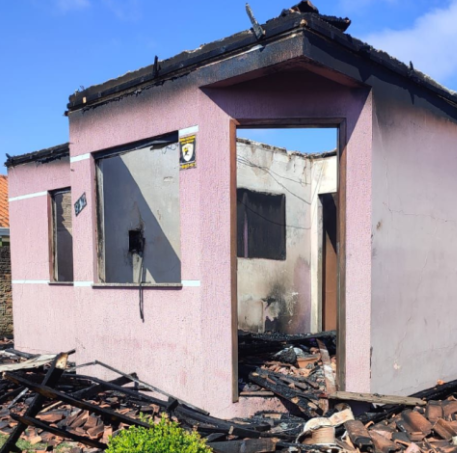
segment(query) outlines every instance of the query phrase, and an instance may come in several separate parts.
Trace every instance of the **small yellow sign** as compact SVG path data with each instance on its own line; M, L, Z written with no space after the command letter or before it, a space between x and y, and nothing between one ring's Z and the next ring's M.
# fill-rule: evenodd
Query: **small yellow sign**
M179 138L180 150L180 169L187 169L196 167L196 134Z

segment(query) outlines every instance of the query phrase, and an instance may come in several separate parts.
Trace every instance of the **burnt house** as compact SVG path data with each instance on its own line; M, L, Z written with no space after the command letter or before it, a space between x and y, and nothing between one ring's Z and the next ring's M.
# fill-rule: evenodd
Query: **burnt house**
M121 369L134 369L144 380L223 417L251 413L265 403L259 398L243 399L238 396L238 327L255 332L274 331L293 333L337 328L338 387L345 390L408 394L457 374L454 320L457 315L455 266L457 212L451 199L457 188L457 95L417 71L345 33L350 21L320 14L309 2L302 2L267 23L163 61L71 95L67 105L70 143L7 159L9 173L15 336L16 347L38 353L77 348L76 360L79 364L99 358ZM339 133L336 154L313 159L274 151L240 140L244 128L335 128ZM288 213L290 188L277 174L282 164L306 208ZM252 179L265 177L265 168L283 184L264 180L256 187Z

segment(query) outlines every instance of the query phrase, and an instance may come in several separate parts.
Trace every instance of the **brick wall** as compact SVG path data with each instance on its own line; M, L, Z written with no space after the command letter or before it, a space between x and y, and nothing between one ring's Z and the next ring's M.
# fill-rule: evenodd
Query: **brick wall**
M12 301L11 276L11 270L10 249L9 244L7 245L0 246L0 336L13 335Z

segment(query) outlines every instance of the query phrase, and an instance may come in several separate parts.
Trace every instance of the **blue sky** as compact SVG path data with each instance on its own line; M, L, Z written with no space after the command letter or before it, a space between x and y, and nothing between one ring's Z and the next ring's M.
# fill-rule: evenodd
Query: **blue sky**
M68 141L68 123L64 113L69 95L79 88L91 86L152 63L155 55L162 59L168 58L185 49L190 49L251 27L245 11L245 0L233 0L221 2L203 0L167 2L152 0L0 0L0 80L2 88L0 102L0 160L4 163L5 153L16 155L48 147ZM315 0L321 13L352 18L352 23L348 32L408 62L412 60L415 67L427 73L450 88L457 90L457 55L454 44L457 40L457 0ZM268 140L273 144L306 151L332 149L335 142L334 133L315 132L283 135L273 131L256 131L250 137ZM264 22L297 2L285 0L249 0L258 22ZM0 171L6 173L2 165Z

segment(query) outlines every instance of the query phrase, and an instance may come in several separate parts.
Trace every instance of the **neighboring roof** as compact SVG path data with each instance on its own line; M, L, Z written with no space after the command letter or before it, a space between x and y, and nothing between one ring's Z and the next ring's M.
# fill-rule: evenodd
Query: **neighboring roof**
M27 163L34 162L44 163L70 156L69 155L69 143L65 143L60 145L25 154L16 156L11 156L7 155L7 159L4 165L9 168L18 165Z
M9 228L9 213L8 192L8 180L7 176L0 175L0 228Z
M457 93L447 89L419 71L415 70L412 64L408 66L385 53L376 49L344 32L350 23L350 19L343 19L319 14L317 9L308 1L303 1L296 6L282 12L280 16L266 22L262 27L264 35L258 40L252 28L218 41L206 44L193 51L185 51L169 59L162 61L155 59L154 64L122 76L77 92L69 97L68 107L70 111L109 101L129 92L135 92L138 86L146 87L163 84L167 80L186 74L202 66L232 54L239 53L259 44L267 44L273 41L277 41L283 35L299 29L308 30L370 62L375 63L409 80L413 83L425 88L454 105L457 105ZM253 25L258 28L258 24Z

